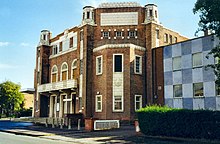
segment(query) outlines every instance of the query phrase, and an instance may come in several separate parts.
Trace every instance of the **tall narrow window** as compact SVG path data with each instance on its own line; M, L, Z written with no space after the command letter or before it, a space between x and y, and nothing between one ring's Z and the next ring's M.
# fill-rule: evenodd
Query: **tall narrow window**
M141 74L142 72L142 57L140 56L135 56L134 69L135 73L137 74Z
M64 81L68 79L68 67L67 63L63 63L61 69L61 81Z
M149 10L149 14L151 18L153 15L153 10Z
M157 10L155 10L155 16L157 19Z
M194 83L193 85L193 89L194 97L200 97L204 96L203 91L203 83L201 82L199 83Z
M169 36L170 40L171 45L172 43L172 35Z
M122 96L118 95L113 97L115 98L113 99L114 103L112 104L114 104L113 107L113 111L123 111L123 101Z
M156 39L159 39L159 30L157 28L156 33Z
M196 53L192 55L193 63L193 67L198 67L202 66L202 53L200 52L201 53Z
M174 85L173 88L174 89L173 92L174 98L177 98L182 97L182 85L180 84L176 85Z
M90 12L87 12L87 19L91 18L90 17Z
M165 33L164 36L164 42L167 43L168 43L168 34Z
M96 95L96 103L95 108L96 106L96 112L101 112L102 110L102 95Z
M114 72L122 72L123 67L122 69L123 66L122 64L123 62L122 55L114 55Z
M52 50L52 54L55 55L58 53L58 49L57 45L54 45Z
M216 83L215 88L216 86L216 96L220 96L220 85L219 87Z
M73 46L73 37L70 38L69 48L72 48Z
M52 83L57 82L58 78L58 70L56 65L52 67L51 76L51 81Z
M182 69L181 68L181 57L180 56L178 57L174 57L173 60L173 69L174 71Z
M174 37L174 43L177 43L177 37Z
M77 36L76 34L73 38L73 48L77 48Z
M71 78L74 79L76 79L77 73L77 60L75 59L72 63L72 74Z
M135 110L140 110L138 109L142 108L142 95L135 95Z
M63 45L61 41L59 44L59 49L60 53L62 51L62 47Z
M102 56L97 56L96 59L96 75L98 75L102 74Z

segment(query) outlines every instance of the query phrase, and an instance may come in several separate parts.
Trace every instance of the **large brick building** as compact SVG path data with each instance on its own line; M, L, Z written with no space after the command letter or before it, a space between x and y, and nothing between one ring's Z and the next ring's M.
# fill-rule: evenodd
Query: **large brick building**
M34 117L62 117L66 114L74 114L81 113L86 117L91 117L101 119L133 120L135 111L145 105L153 103L164 104L163 89L163 74L161 77L152 71L152 62L153 58L163 59L159 54L152 53L152 48L182 41L188 39L175 32L166 28L159 22L158 7L153 4L148 4L143 7L137 3L127 2L122 3L103 3L96 8L89 6L84 6L82 14L82 21L80 25L66 30L58 35L52 38L50 31L46 30L41 31L40 43L37 47L35 77L35 86L36 92L35 96L34 113ZM157 68L163 70L162 64ZM159 79L157 81L155 75Z

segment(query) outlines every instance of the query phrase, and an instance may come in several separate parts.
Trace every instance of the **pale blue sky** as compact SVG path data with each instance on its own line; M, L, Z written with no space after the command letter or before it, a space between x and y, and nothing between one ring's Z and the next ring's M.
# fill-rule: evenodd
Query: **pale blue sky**
M39 41L40 31L43 29L47 29L51 31L53 36L54 36L60 33L64 30L71 27L79 25L81 23L82 9L85 5L89 5L96 6L102 2L124 2L119 0L0 0L0 83L6 80L10 80L16 83L20 83L23 88L33 88L35 60L35 55L36 47ZM195 32L198 27L197 23L199 19L198 16L194 15L192 11L194 4L197 0L137 0L136 2L140 3L143 6L150 2L158 5L159 17L161 23L166 27L174 30L189 38L193 38Z

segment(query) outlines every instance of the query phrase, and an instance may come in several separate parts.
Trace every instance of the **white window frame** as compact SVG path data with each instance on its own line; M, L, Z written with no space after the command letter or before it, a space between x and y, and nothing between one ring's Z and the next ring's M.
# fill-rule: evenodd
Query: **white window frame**
M94 100L96 100L95 105L95 111L98 112L102 112L102 95L96 95L96 99ZM101 109L98 109L98 103L101 103ZM101 100L99 101L98 102L98 98L99 96Z
M123 54L113 54L113 73L123 73L124 69L124 58ZM121 55L122 57L122 71L120 72L115 72L115 56L117 55Z
M76 69L77 68L77 59L74 59L71 66L71 79L73 79L73 69ZM76 65L73 64L75 64L76 62Z
M123 95L114 95L113 98L113 112L123 112L124 110L124 100ZM121 97L121 109L115 109L115 104L116 100L115 102L115 97Z
M200 67L202 67L203 63L203 57L202 52L198 52L200 53L196 53L192 54L192 64L193 68ZM195 65L195 57L196 55L200 55L201 64L199 65Z
M73 36L73 48L76 49L78 44L78 40L77 33Z
M104 38L109 38L110 33L107 31L103 31L102 36Z
M136 111L140 109L142 108L142 104L143 98L142 100L142 95L135 95L135 112ZM141 103L140 104L140 108L138 109L137 106L137 102ZM138 97L140 97L140 101L137 101L136 97L137 98Z
M123 36L123 32L121 31L116 31L115 34L116 37L122 37Z
M57 45L53 45L52 48L52 55L55 55L59 53L59 49ZM55 51L56 51L56 52L55 53Z
M68 80L68 65L65 61L64 63L62 63L61 67L60 80L61 82L62 80L62 72L67 71L66 80ZM67 64L65 65L67 65L67 69L62 69L63 65ZM65 80L64 79L64 81L65 81Z
M173 97L176 98L182 98L183 97L183 93L182 89L183 91L182 84L175 84L177 85L173 85ZM175 96L175 87L177 86L181 86L181 96L179 97Z
M128 33L128 37L131 38L132 38L137 36L137 31L129 31Z
M51 70L51 83L52 83L52 80L53 76L52 75L55 74L56 74L56 82L58 82L58 71L58 67L55 65L54 65ZM53 69L56 68L57 70L56 72L53 72Z
M134 68L135 75L136 74L142 74L142 56L138 55L135 55ZM139 57L140 59L139 64L138 68L139 66L139 71L138 73L136 68L137 68L136 58Z
M96 75L101 75L103 71L103 56L101 55L99 56L97 56L96 59ZM101 64L99 68L99 62L98 64L99 60L100 59L101 59ZM100 67L100 71L99 73L99 69Z
M181 60L181 56L177 56L179 57L174 57L172 61L173 61L172 66L173 67L173 71L176 71L181 70L182 66ZM179 59L179 63L180 61L179 66L180 67L178 67L174 65L176 61L177 60Z

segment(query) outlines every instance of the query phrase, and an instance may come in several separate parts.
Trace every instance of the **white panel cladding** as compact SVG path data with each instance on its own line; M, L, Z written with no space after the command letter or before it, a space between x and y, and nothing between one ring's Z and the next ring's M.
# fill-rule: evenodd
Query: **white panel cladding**
M193 103L193 109L204 109L204 98L194 98Z
M216 99L216 110L220 110L220 96L217 96Z
M109 3L103 3L98 6L98 8L114 8L129 7L140 7L141 5L139 3L135 2L113 2Z
M172 58L167 58L169 59L164 59L164 72L172 71Z
M205 82L203 83L204 87L204 96L207 97L214 97L215 95L215 82L213 81L209 82Z
M173 85L168 85L164 87L165 91L165 99L169 98L173 98Z
M124 88L123 83L123 73L114 73L113 76L113 95L119 95L123 96L123 86Z
M118 13L101 13L101 26L117 25L138 25L138 12L122 12Z
M174 108L183 108L183 102L182 98L175 98L173 102L174 104Z
M182 86L183 98L193 98L193 87L192 83L188 83L190 84L183 84Z

